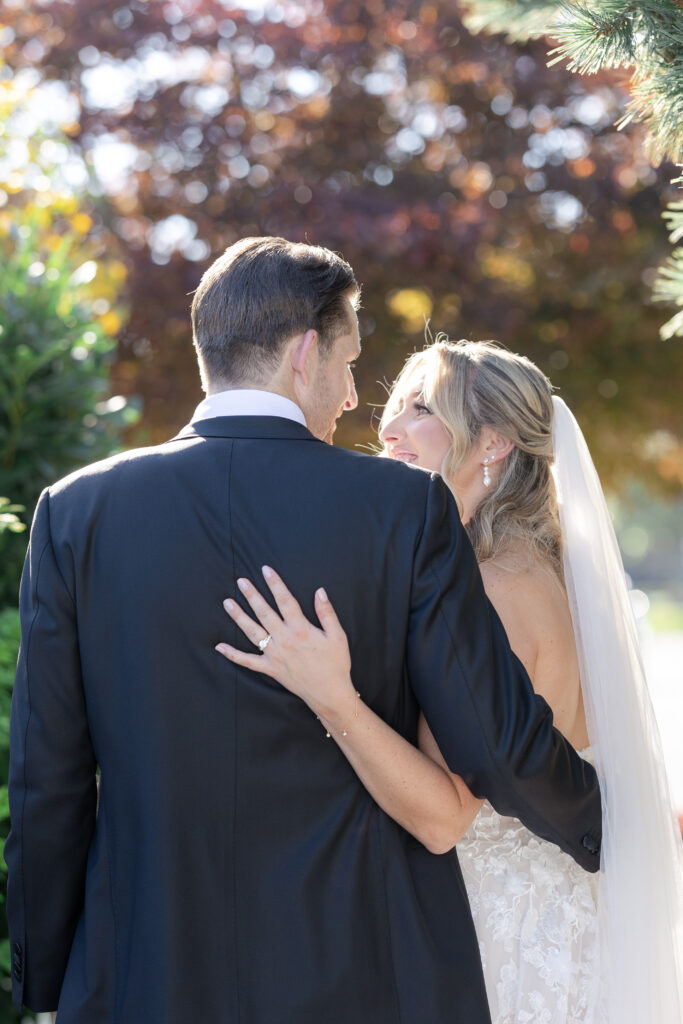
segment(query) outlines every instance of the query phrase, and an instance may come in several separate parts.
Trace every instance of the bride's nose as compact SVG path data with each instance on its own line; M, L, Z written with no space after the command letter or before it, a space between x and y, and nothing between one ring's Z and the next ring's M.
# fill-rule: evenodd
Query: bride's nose
M395 415L384 424L379 434L379 438L382 443L386 444L399 441L406 436L401 423L403 413L401 412Z

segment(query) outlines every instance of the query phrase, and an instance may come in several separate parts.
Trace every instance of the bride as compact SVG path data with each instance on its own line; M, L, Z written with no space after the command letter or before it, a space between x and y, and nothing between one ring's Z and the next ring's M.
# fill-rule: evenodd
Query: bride
M477 930L493 1024L681 1024L683 1013L681 846L673 821L657 732L646 688L620 557L600 485L576 420L535 364L492 343L439 341L409 358L390 395L379 430L385 456L441 473L452 489L478 561L486 590L535 688L551 706L558 729L597 767L603 795L603 839L601 875L587 875L568 855L472 795L459 777L451 774L423 717L419 729L420 760L413 747L362 702L362 678L352 678L348 643L325 590L316 592L315 606L322 628L310 624L278 575L266 566L263 573L281 614L277 615L249 581L238 582L258 621L254 622L234 601L226 601L226 611L262 654L246 654L224 643L217 648L226 658L274 678L309 704L379 805L433 853L446 853L456 846Z

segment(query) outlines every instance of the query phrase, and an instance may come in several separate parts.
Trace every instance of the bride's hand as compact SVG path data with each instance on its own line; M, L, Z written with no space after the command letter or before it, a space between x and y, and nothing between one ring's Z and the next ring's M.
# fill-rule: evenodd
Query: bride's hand
M315 610L322 628L318 628L308 621L296 600L275 571L266 566L262 571L280 614L273 610L249 580L241 579L236 582L253 611L256 621L246 614L236 602L229 599L224 602L226 612L256 648L269 634L271 639L260 654L247 654L225 643L217 644L216 650L234 663L269 676L302 699L324 721L347 713L349 704L356 697L351 677L351 660L347 637L324 590L319 588L315 595Z

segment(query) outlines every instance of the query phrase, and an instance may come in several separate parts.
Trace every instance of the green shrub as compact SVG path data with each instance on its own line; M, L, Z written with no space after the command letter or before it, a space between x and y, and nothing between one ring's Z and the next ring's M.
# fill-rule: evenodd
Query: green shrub
M109 367L116 354L118 333L123 323L122 294L127 272L112 236L87 191L74 192L55 153L69 147L69 138L57 127L26 131L28 94L23 94L15 78L0 90L0 157L5 156L11 139L23 139L29 166L24 181L33 180L28 170L39 171L43 184L39 190L10 188L0 179L0 496L0 531L0 843L3 847L9 827L7 791L9 748L9 714L19 643L18 587L27 541L26 528L41 490L68 472L118 450L123 429L138 419L136 402L121 396L110 397ZM9 946L4 912L0 916L0 1024L14 1024L34 1019L15 1011L10 999ZM6 873L4 860L0 861L0 905L5 903ZM58 147L41 145L46 136L58 143Z
M14 533L22 533L26 528L18 514L25 511L24 506L11 504L10 499L5 497L0 496L0 533L7 531Z
M19 610L10 608L0 611L0 841L2 848L9 830L9 811L7 790L9 750L9 723L11 698L20 640ZM23 1019L11 1004L9 995L10 987L10 952L7 925L4 910L7 873L4 858L0 858L0 904L2 911L0 918L0 969L3 975L0 992L0 1024L9 1024Z
M0 253L3 263L0 303L0 467L2 490L31 510L42 488L72 469L109 454L117 446L121 429L136 421L137 413L125 397L105 398L109 389L108 369L116 353L116 339L96 311L100 298L92 285L98 275L106 276L107 267L84 257L83 239L75 232L51 235L42 209L24 208L14 220L7 235L0 235Z
M0 222L0 256L3 265L0 295L0 494L8 494L26 508L29 519L41 490L67 472L116 451L122 430L137 420L139 414L134 402L122 396L108 397L108 369L116 353L115 330L121 322L99 291L112 292L111 267L119 281L122 265L87 258L90 253L82 235L69 225L91 221L83 215L65 219L62 212L27 206L17 210L11 222ZM15 604L26 539L18 538L11 524L0 536L0 605Z

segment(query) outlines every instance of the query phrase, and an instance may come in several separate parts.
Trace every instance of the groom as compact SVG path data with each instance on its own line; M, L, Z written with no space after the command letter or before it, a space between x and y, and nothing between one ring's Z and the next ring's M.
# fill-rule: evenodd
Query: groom
M229 664L213 650L219 639L244 645L221 605L239 575L258 580L264 562L279 569L312 619L314 590L324 584L349 636L356 685L367 703L413 743L421 707L445 757L475 792L565 850L589 871L599 868L600 798L594 772L553 728L549 708L533 691L488 601L454 502L438 475L331 447L338 416L357 405L352 368L360 353L356 281L349 265L327 249L257 237L234 244L206 271L193 301L193 327L206 397L187 428L165 445L124 454L74 474L43 492L36 511L21 591L22 644L12 711L10 788L12 829L6 847L14 1001L38 1011L58 1011L58 1024L488 1024L489 1016L472 922L456 855L433 856L380 810L304 703L267 678Z

